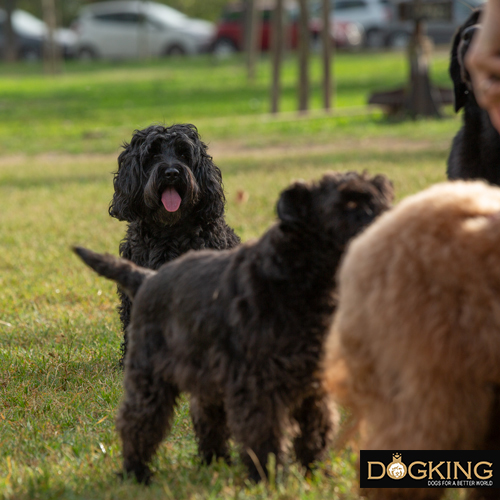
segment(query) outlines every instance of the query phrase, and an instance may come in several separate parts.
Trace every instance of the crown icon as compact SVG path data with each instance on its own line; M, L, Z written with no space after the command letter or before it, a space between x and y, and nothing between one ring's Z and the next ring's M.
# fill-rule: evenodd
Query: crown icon
M402 455L401 453L394 453L393 455L393 459L396 461L401 461Z

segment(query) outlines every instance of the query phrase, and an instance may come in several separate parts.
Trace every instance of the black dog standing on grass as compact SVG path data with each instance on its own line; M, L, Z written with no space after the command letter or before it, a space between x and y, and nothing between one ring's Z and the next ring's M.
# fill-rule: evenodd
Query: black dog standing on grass
M455 108L457 112L463 107L463 125L453 140L448 162L447 175L450 180L461 179L483 179L493 184L500 185L500 136L491 123L488 113L477 104L469 74L464 64L464 59L475 32L480 28L479 22L480 10L475 10L458 30L453 40L450 65L450 73L454 86Z
M128 223L126 235L119 248L120 255L143 267L156 269L189 250L212 249L227 249L236 246L240 240L226 223L224 217L225 199L223 189L221 172L207 152L207 146L202 142L195 126L188 124L179 124L169 127L154 125L134 133L130 144L126 144L118 159L118 169L114 177L114 193L109 210L111 216ZM127 329L130 319L131 301L119 286L118 291L121 302L119 309L124 335L122 346L122 365L127 348Z
M332 430L332 415L319 378L323 344L334 310L335 273L348 241L390 206L393 195L392 184L383 176L370 177L351 172L325 175L321 181L313 184L296 183L282 193L277 206L279 221L259 239L231 250L190 252L154 271L139 267L126 260L98 254L82 248L75 248L76 253L99 274L116 281L134 301L129 329L129 349L125 362L125 395L116 421L123 445L124 470L145 483L150 479L148 464L169 429L176 399L182 391L191 394L190 408L201 457L207 462L218 457L228 458L228 440L231 435L241 445L243 458L253 480L259 480L266 470L268 454L274 453L279 463L284 445L285 431L292 422L297 422L301 433L294 440L295 457L305 466L322 457Z

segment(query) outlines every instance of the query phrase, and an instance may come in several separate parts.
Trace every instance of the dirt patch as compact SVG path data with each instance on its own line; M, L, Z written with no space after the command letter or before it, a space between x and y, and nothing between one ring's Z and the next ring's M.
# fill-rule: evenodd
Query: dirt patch
M376 152L385 152L389 151L396 152L410 152L436 148L436 143L428 140L414 140L383 137L378 138L352 139L344 139L326 144L308 144L289 146L284 144L275 146L269 146L262 148L252 147L246 146L240 143L232 142L225 143L219 142L211 143L209 149L210 154L216 159L223 158L251 157L252 158L288 156L311 154L335 153L356 150L368 150ZM442 145L443 149L449 145L447 143Z
M327 144L302 144L290 146L284 144L263 147L249 146L240 141L214 141L209 144L209 153L217 160L221 158L237 158L241 157L254 159L313 154L338 153L355 150L368 150L376 152L412 152L436 148L441 149L441 144L427 140L415 140L386 137L377 138L345 139L331 142ZM107 154L91 154L87 153L77 154L43 153L31 156L21 154L4 156L0 157L0 167L20 166L27 163L51 164L55 162L70 163L82 163L89 162L110 163L114 168L119 152ZM442 149L449 147L449 143L443 143Z

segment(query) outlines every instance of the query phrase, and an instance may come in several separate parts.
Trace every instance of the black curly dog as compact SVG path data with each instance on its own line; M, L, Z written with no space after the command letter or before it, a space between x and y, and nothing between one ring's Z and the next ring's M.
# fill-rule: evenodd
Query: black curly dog
M335 273L348 241L391 205L393 193L392 186L384 176L369 177L352 172L344 174L330 174L314 184L296 183L282 193L277 208L279 221L258 240L231 250L190 252L154 271L141 268L125 260L79 248L74 249L86 263L100 274L118 282L133 299L129 352L125 361L125 396L116 421L123 445L124 471L147 483L150 475L148 463L169 429L176 399L183 390L191 394L190 408L201 457L207 462L217 457L228 458L228 440L231 435L242 446L242 457L255 481L266 473L268 454L275 454L278 464L282 455L285 432L291 422L297 422L301 432L294 440L295 457L306 467L323 455L334 425L331 412L319 378L323 343L335 306Z
M202 142L195 126L190 124L177 124L169 127L153 125L143 130L136 130L130 143L124 145L124 150L118 157L118 169L114 176L114 194L109 209L111 216L128 223L126 235L119 247L120 255L143 267L154 269L190 250L233 248L240 240L226 223L224 217L225 199L223 189L221 172L207 152L207 146ZM122 365L127 349L127 329L130 319L131 302L127 295L118 287L118 292L121 302L119 309L124 335L121 361Z
M464 64L464 59L474 35L480 27L479 20L481 10L475 10L458 30L453 39L449 72L454 85L455 108L457 112L463 107L463 125L453 140L450 154L448 160L447 175L450 180L461 179L483 179L492 184L500 185L500 136L491 123L488 113L478 105L475 98L470 76Z

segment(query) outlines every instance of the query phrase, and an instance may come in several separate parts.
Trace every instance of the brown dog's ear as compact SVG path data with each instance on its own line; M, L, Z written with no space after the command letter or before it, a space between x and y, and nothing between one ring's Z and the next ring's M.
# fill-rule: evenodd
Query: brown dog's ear
M304 182L297 182L282 192L277 205L277 212L279 219L283 221L283 222L292 223L303 221L307 219L312 202L312 198L311 191Z
M379 174L372 178L372 183L383 196L391 203L394 199L394 188L392 182L385 176Z

